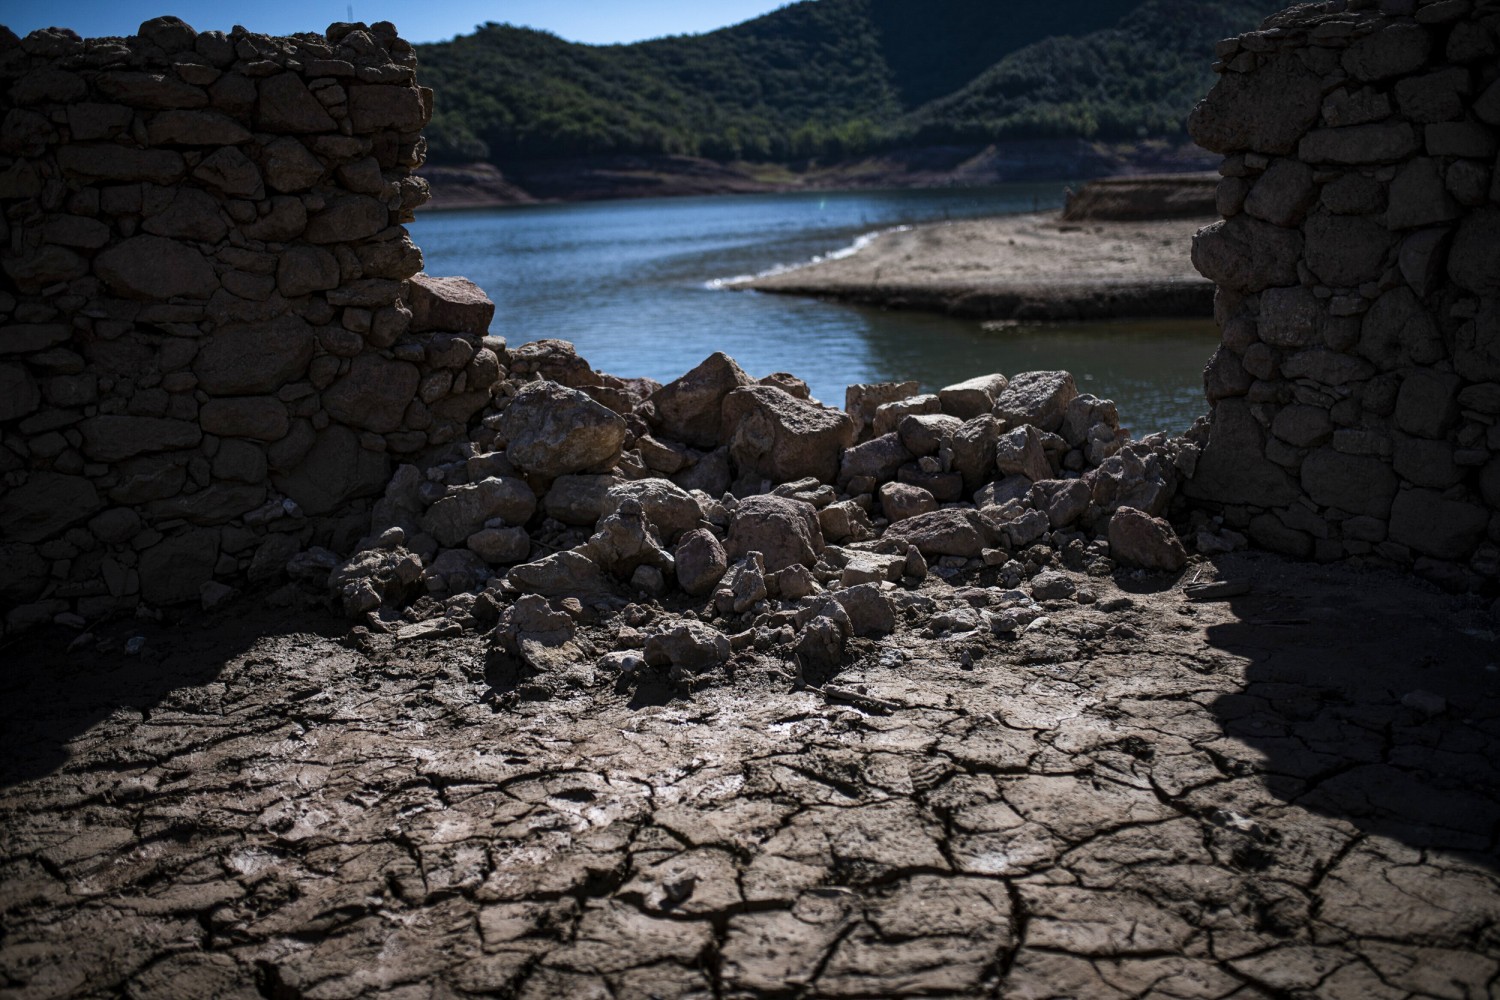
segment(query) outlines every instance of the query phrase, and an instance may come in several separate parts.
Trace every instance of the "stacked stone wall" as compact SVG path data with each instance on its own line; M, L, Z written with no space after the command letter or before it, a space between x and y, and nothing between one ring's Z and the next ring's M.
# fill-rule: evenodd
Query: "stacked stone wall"
M1189 129L1200 144L1225 156L1217 201L1225 220L1200 232L1193 247L1194 263L1219 286L1215 311L1224 337L1204 376L1212 410L1209 437L1187 496L1219 512L1261 546L1306 558L1362 557L1409 567L1455 588L1478 586L1500 569L1500 132L1500 4L1492 0L1340 0L1297 6L1270 18L1261 29L1220 44L1219 81L1191 118Z
M432 93L416 85L414 53L390 25L333 24L326 34L275 38L244 31L199 33L175 18L157 18L129 38L84 39L55 28L20 38L0 27L0 566L0 601L9 629L72 614L87 620L134 607L197 600L203 587L272 580L297 552L315 544L346 550L369 524L367 497L383 491L394 464L461 437L500 376L504 343L484 339L493 308L473 286L419 276L423 259L402 226L428 193L413 171L423 160Z

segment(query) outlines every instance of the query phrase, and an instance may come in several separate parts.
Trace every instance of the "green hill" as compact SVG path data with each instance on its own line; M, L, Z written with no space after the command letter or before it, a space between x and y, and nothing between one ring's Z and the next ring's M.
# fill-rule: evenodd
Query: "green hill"
M1123 138L1177 136L1191 104L1210 86L1214 41L1250 27L1283 4L1272 0L1148 0L1134 5L1114 0L926 0L804 0L759 18L704 35L673 37L620 46L582 46L543 32L491 23L449 42L419 46L422 82L438 92L437 110L427 134L433 163L491 160L497 164L607 154L665 154L770 162L837 161L871 152L921 144L986 142L1004 138Z

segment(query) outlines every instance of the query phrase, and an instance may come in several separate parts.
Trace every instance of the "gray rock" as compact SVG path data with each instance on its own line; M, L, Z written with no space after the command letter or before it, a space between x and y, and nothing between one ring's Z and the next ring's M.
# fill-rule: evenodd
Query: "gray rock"
M1311 290L1300 286L1281 288L1271 288L1261 292L1258 330L1261 340L1274 347L1303 347L1314 343L1319 336L1324 309Z
M939 455L946 457L948 468L962 478L962 491L969 494L994 477L997 442L1001 439L1004 422L998 417L987 413L965 422L947 437Z
M221 327L205 341L195 357L192 370L203 390L211 395L254 395L274 392L287 382L299 378L305 373L314 353L316 338L312 328L298 316L284 316L265 324L234 324Z
M490 566L479 555L465 548L450 548L442 550L430 564L425 567L421 579L424 586L428 592L438 594L455 594L482 587L491 574Z
M1066 574L1052 570L1045 570L1031 580L1032 597L1037 601L1068 600L1074 597L1077 592L1077 587L1074 581Z
M877 408L873 433L878 436L897 430L904 417L914 415L936 415L941 413L941 402L936 394L922 394L882 405Z
M1462 381L1457 374L1426 370L1411 371L1403 380L1398 393L1394 416L1397 427L1409 434L1434 439L1444 438L1459 417L1458 396Z
M1304 259L1307 265L1322 282L1335 287L1354 287L1380 277L1387 253L1393 247L1394 237L1383 225L1363 217L1314 214L1303 228L1305 239Z
M1118 510L1110 517L1109 528L1110 555L1116 562L1153 571L1178 572L1186 563L1186 550L1168 523L1136 509L1125 507Z
M600 520L597 530L585 547L591 559L604 570L623 580L629 580L640 566L651 566L665 573L674 571L673 558L665 549L648 524L641 504L636 499L624 498L615 511Z
M1475 209L1462 222L1455 236L1448 258L1448 274L1456 284L1477 294L1490 297L1500 296L1500 208Z
M818 512L818 520L825 540L834 543L841 543L862 541L874 538L876 533L867 512L853 500L830 504Z
M573 473L607 471L619 460L626 433L626 422L617 414L593 400L583 392L549 381L528 383L519 391L501 416L499 431L506 441L506 456L519 468L534 476L546 480Z
M732 515L726 547L728 559L737 560L754 551L763 553L767 571L776 572L793 564L814 565L824 549L824 541L815 507L799 500L772 496L755 496L742 501Z
M768 589L764 556L759 552L751 551L742 559L732 564L721 579L714 592L714 603L719 614L726 616L745 613L768 597Z
M202 440L202 428L195 422L167 418L109 414L86 418L76 426L83 438L82 449L91 460L102 462L115 462L131 456L145 453L195 447Z
M556 477L541 502L546 515L568 525L593 526L601 518L614 509L615 503L610 497L610 490L624 482L615 474L574 474Z
M309 245L296 245L286 249L280 256L277 267L277 286L280 293L287 298L297 298L313 292L337 288L342 278L338 262L331 252L323 248Z
M1409 288L1398 287L1384 293L1370 308L1363 319L1357 353L1382 370L1387 371L1415 364L1432 364L1446 353L1442 338L1431 314Z
M1358 39L1345 50L1342 59L1343 68L1356 79L1369 82L1410 74L1424 67L1431 49L1431 37L1423 26L1412 24L1390 24L1373 33Z
M1112 428L1119 428L1118 408L1113 401L1100 399L1090 394L1081 394L1070 401L1065 411L1063 422L1058 432L1069 447L1080 447L1088 443L1090 431L1101 423Z
M1282 158L1275 161L1256 181L1245 201L1244 210L1252 216L1278 226L1291 228L1300 224L1306 211L1316 198L1318 190L1313 181L1312 169L1295 160Z
M1265 448L1264 433L1244 399L1227 399L1219 402L1213 410L1209 441L1200 456L1193 476L1182 488L1188 497L1222 503L1248 503L1267 507L1284 506L1295 501L1300 494L1298 486L1282 467L1264 458Z
M1371 124L1337 128L1318 129L1308 133L1298 146L1298 158L1308 164L1332 164L1354 166L1404 161L1419 149L1421 144L1416 132L1409 123Z
M40 542L92 516L105 505L90 479L47 471L29 473L24 483L0 492L0 541ZM133 513L110 511L109 515L113 525L105 526L109 537L121 542L134 533Z
M278 440L286 435L290 428L289 416L285 405L274 396L253 396L246 397L211 399L199 409L199 421L204 432L227 438L250 438L269 442Z
M1438 160L1428 157L1412 159L1400 168L1390 187L1389 207L1385 217L1385 225L1391 229L1409 229L1446 222L1459 217L1459 206L1448 192Z

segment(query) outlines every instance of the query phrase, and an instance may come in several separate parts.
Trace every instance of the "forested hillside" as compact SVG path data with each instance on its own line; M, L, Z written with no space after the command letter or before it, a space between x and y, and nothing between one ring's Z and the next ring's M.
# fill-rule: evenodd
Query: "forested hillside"
M835 161L887 149L923 144L987 142L1007 138L1128 138L1178 135L1191 104L1210 86L1213 42L1251 27L1282 4L1276 0L1020 0L803 0L757 19L704 35L674 37L621 46L590 46L566 42L550 34L491 23L452 41L419 47L422 81L437 90L437 111L427 134L434 163L509 162L606 154L664 154L769 162Z

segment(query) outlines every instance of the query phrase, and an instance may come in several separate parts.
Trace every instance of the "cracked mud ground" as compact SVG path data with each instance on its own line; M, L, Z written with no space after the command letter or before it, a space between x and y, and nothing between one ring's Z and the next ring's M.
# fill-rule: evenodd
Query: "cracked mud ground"
M1177 591L1122 578L1134 607L1112 612L1066 603L1023 639L925 639L909 628L861 648L833 681L900 706L879 715L791 686L787 670L743 654L732 677L693 694L609 684L542 702L516 701L477 635L359 652L339 643L346 626L329 618L244 610L148 629L145 654L62 654L55 633L4 652L0 990L7 997L891 997L1488 997L1500 992L1500 780L1500 655L1480 605L1395 578L1249 555L1219 559L1220 577L1253 580L1255 590L1228 603L1188 604ZM922 589L942 608L963 603L935 580Z

